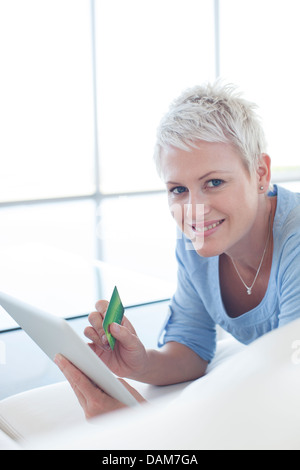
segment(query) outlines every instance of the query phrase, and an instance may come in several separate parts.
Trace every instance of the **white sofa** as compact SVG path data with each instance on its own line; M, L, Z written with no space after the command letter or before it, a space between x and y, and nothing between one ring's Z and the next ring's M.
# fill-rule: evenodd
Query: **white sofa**
M192 383L166 387L153 387L140 384L135 384L150 402L138 408L111 413L87 422L73 392L66 382L23 393L0 402L0 428L5 429L5 433L0 433L0 449L16 448L23 449L155 449L159 450L232 449L300 449L300 319L268 334L246 347L230 339L219 341L216 358L210 365L206 376Z

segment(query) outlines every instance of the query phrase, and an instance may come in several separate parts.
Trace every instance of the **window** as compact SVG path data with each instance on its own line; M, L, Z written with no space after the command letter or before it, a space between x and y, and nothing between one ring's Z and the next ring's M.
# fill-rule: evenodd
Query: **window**
M156 174L152 159L156 128L159 120L171 101L181 90L200 81L215 78L213 1L203 0L154 0L150 1L132 0L123 1L117 0L96 0L95 7L96 52L97 64L98 126L100 161L100 187L102 192L109 193L158 189L162 187Z
M297 56L299 0L137 0L0 0L0 54L1 58L0 97L0 226L0 255L17 246L20 254L29 245L44 245L85 257L98 259L166 279L174 276L176 269L174 257L175 230L168 212L162 185L156 173L152 159L157 124L171 101L184 89L197 83L213 80L218 75L237 84L246 97L259 105L266 132L276 180L295 182L292 189L299 189L300 167L297 152L297 109L299 104ZM29 283L32 274L29 262L22 280ZM5 272L0 266L0 279L4 286Z
M0 251L12 270L8 276L3 265L0 274L1 286L7 286L8 279L19 279L16 289L21 292L40 290L38 297L51 299L51 282L60 279L48 257L44 257L43 283L28 287L31 281L40 279L33 271L42 255L37 255L35 263L31 262L30 250L35 246L38 254L41 245L47 245L51 254L54 248L90 258L96 258L153 275L164 277L174 276L176 270L174 259L175 228L167 210L167 203L152 160L152 155L157 124L172 98L185 87L215 77L214 39L214 2L210 0L154 0L150 2L137 0L2 0L0 4L0 41L2 68L0 93L1 157L0 186ZM3 319L2 327L8 327Z
M151 160L158 121L172 99L184 88L202 80L213 79L215 74L213 0L166 0L162 1L115 0L3 0L0 4L0 36L2 69L0 122L1 130L0 150L2 157L0 176L0 202L7 202L94 194L99 191L103 194L110 194L163 189Z
M300 95L298 91L299 71L297 60L300 35L298 24L300 5L298 0L220 0L220 70L221 76L234 83L238 84L241 89L245 91L246 97L258 104L263 121L268 143L268 151L272 159L274 178L283 181L287 179L300 179L300 167L297 149L298 145L298 110L300 103Z
M1 0L0 5L0 53L1 57L0 118L1 135L0 144L1 163L0 180L0 201L16 201L86 194L95 192L94 163L94 139L90 17L89 1L83 0Z

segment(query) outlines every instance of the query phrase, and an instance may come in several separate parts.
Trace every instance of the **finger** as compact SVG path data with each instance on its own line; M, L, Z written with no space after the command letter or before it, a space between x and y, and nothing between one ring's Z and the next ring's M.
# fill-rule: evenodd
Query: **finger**
M102 326L105 315L105 312L103 313L96 311L97 312L93 312L88 316L88 320L91 325L97 332L102 329Z
M118 380L124 385L127 389L134 397L139 403L145 403L146 401L138 391L127 383L124 379L119 378Z
M121 323L122 325L122 326L126 327L129 331L135 335L136 335L136 332L134 328L131 323L125 315L124 315Z
M97 347L102 349L103 350L109 350L110 348L107 337L106 336L103 329L103 333L101 336L91 327L87 327L84 331L84 335L93 342L93 344Z
M107 395L98 387L82 372L62 355L58 354L55 357L55 362L63 373L67 380L68 380L76 395L85 406L90 398L95 396L95 390L99 394Z
M88 345L93 351L97 356L101 358L103 354L106 350L107 349L102 347L104 346L99 346L94 343L88 343ZM110 350L111 350L110 346L109 349Z
M96 310L100 313L105 314L106 311L108 307L109 303L108 301L104 300L100 300L96 302L95 306Z
M84 334L87 338L93 342L98 345L102 345L102 341L99 335L96 330L92 327L86 327L84 331ZM104 333L104 330L103 331Z
M124 326L117 323L112 323L110 326L110 332L114 338L120 342L124 348L128 349L126 350L134 349L136 344L136 340L138 340L137 336Z
M54 361L65 375L76 395L80 404L84 410L86 418L88 419L98 415L104 413L117 409L124 408L124 404L113 398L108 395L99 388L78 369L64 357L59 354L55 356Z
M85 396L77 385L80 379L80 375L82 375L78 369L63 356L61 354L57 354L54 359L54 361L70 384L81 406L85 409L87 402Z
M104 347L104 349L108 349L108 341L105 334L103 327L102 327L105 314L98 312L93 312L89 315L88 319L93 327L89 327L85 328L84 332L85 336L96 344L101 347Z

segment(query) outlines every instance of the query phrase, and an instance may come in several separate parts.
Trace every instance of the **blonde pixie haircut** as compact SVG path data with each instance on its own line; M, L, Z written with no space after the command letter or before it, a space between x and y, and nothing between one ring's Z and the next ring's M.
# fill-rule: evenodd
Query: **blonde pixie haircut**
M223 85L219 80L213 84L208 84L194 87L183 92L181 96L172 102L168 111L162 119L157 130L157 138L154 153L154 158L158 172L160 174L160 158L162 149L171 146L188 151L192 148L197 148L197 142L201 140L208 142L229 143L239 150L246 166L250 173L255 170L262 153L266 152L266 141L259 117L256 113L257 106L253 103L249 102L242 98L233 85L227 84Z

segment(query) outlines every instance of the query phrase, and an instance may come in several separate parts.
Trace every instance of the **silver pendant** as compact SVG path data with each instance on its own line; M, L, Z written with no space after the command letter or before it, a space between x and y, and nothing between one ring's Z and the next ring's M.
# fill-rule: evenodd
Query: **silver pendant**
M252 288L250 287L251 288L247 288L247 294L250 295L252 294Z

